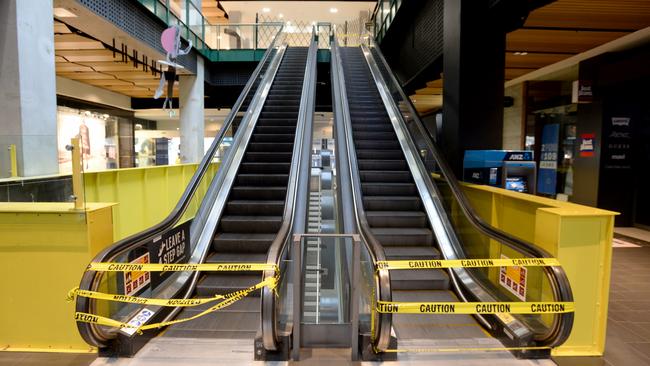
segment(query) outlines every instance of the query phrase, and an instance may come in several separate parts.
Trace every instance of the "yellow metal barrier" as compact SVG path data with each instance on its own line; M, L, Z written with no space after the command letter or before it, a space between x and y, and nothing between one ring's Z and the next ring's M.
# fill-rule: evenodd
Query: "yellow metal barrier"
M197 168L198 164L184 164L180 165L122 169L83 173L86 202L113 202L118 204L114 207L114 221L113 236L116 241L147 228L159 222L169 214L177 202ZM219 164L211 164L202 185L198 190L186 215L180 222L193 217L207 189L212 177L216 174Z
M10 144L8 150L9 150L10 160L10 177L18 177L17 160L17 154L16 145L14 144Z
M602 355L604 351L609 293L614 216L618 213L487 186L463 184L464 189L470 201L483 219L494 226L520 238L537 244L559 260L567 274L573 290L575 305L575 320L571 336L563 346L553 350L553 355L572 356L589 356ZM460 230L461 236L472 258L500 258L502 254L509 258L517 258L516 253L496 242L478 235L472 230ZM456 225L464 226L468 225L462 218L459 207L453 206L453 219ZM498 268L488 270L489 277L498 287ZM549 292L543 287L540 292L547 297ZM542 301L553 301L547 298Z
M84 210L74 210L69 203L1 203L0 208L0 232L2 236L0 243L0 299L0 349L14 351L88 352L92 350L78 334L75 322L70 320L75 308L61 294L78 285L81 275L96 253L113 242L111 204L88 203Z

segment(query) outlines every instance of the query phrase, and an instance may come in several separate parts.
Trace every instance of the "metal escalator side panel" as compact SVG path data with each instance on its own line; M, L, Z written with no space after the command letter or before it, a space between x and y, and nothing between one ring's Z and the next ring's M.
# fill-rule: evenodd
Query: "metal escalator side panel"
M436 234L446 259L467 258L442 205L442 198L422 161L418 156L418 150L397 106L391 96L386 83L378 67L378 62L387 70L393 84L398 86L398 91L408 107L417 127L421 132L424 127L410 101L405 95L373 40L369 38L369 42L373 47L372 51L363 44L364 55L386 108L405 154L409 157L409 165L425 204L432 225L436 225ZM452 189L454 197L458 202L464 215L468 218L471 224L483 234L520 252L528 257L550 257L549 253L531 243L525 242L487 224L476 214L461 189L451 170L432 140L428 138L426 142ZM494 297L483 288L469 271L460 268L448 271L460 296L467 294L481 301L493 301ZM553 325L548 333L536 336L536 343L551 347L560 345L568 338L573 322L573 312L555 315ZM551 284L555 301L573 301L570 285L564 271L559 267L544 267L544 271ZM529 338L525 331L526 327L519 321L504 323L502 319L497 317L497 321L522 338ZM422 133L427 137L431 135Z
M351 120L341 55L336 36L332 44L332 85L335 119L334 126L338 157L335 162L339 165L337 169L340 179L340 188L342 196L344 231L348 233L359 232L374 263L386 259L384 249L372 233L367 222L363 206L357 157L352 136ZM388 349L390 341L392 325L392 314L377 314L377 324L371 337L375 342L374 347L380 350ZM385 270L378 270L375 276L375 298L373 304L378 300L385 301L391 301L390 273Z
M312 33L304 74L296 129L293 146L290 171L283 215L282 225L269 249L267 257L267 263L277 265L280 271L287 265L285 259L288 254L292 233L304 233L307 217L307 203L309 199L309 179L311 160L311 149L313 118L315 103L317 44L313 31ZM278 295L268 288L263 288L261 298L262 342L265 349L273 352L279 349L280 335L278 312L280 308L279 302L283 300L277 288ZM264 277L270 277L275 275L274 271L267 271ZM293 324L293 332L299 331L299 325Z
M215 228L210 226L219 220L220 213L213 203L223 196L223 191L229 192L228 178L233 169L237 168L241 157L237 157L237 149L231 149L211 183L198 211L192 226L191 246L193 250L189 263L202 263L207 254L209 244L205 244L206 233ZM244 89L237 102L237 108L232 110L222 129L198 168L203 172L197 172L193 178L191 184L200 185L201 180L194 182L195 177L199 174L204 174L211 162L227 127L231 124L244 99L251 89L256 77L262 68L262 64L272 52L270 48ZM166 281L164 288L153 295L163 298L174 298L180 296L186 298L190 296L196 283L199 273L178 272ZM106 249L95 257L94 262L110 261L134 247L145 245L151 235L156 235L163 230L158 227L164 224L171 227L173 223L169 224L164 222L149 229L156 234L149 234L143 239L133 237L127 238ZM91 324L78 322L79 332L87 343L101 348L110 346L111 342L121 333L113 329L109 330ZM264 76L262 88L258 88L252 103L261 100L262 105L265 94L264 80L269 84L274 76L274 71L282 58L283 48L273 56L273 61ZM82 277L80 288L94 290L98 289L100 278L97 272L87 272ZM159 307L148 307L154 314L150 321L164 321L173 318L178 311L177 309L163 315L168 309L163 309ZM77 311L95 313L95 302L88 298L78 297L76 303ZM194 192L187 194L189 187L172 214L177 214L176 221L181 217ZM255 104L245 115L241 125L248 125L252 130L255 120ZM245 147L250 136L246 137L245 129L240 128L234 139L234 144L241 144ZM177 208L183 205L183 209L176 213Z
M387 112L401 148L408 164L409 170L414 180L430 224L442 253L445 259L460 259L466 257L451 223L444 210L441 195L437 188L429 178L425 167L418 155L418 150L402 122L398 108L393 101L374 60L368 48L361 45L364 56ZM448 271L453 286L456 292L463 301L470 301L467 295L468 291L480 301L490 302L496 300L482 288L464 268L455 268ZM520 338L526 338L530 337L524 325L520 323L512 327L518 331L512 331ZM490 322L482 315L475 316L485 327L492 329ZM465 291L459 284L463 284Z

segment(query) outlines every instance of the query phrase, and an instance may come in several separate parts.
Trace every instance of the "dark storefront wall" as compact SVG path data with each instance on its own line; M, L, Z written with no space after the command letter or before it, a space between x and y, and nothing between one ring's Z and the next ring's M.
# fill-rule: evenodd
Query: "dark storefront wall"
M621 213L616 219L616 226L641 226L650 227L650 70L650 46L622 53L608 54L580 63L580 80L593 82L594 102L586 104L581 104L578 109L578 136L587 133L594 133L596 137L595 153L593 157L577 158L575 164L575 194L573 198L575 202L615 211Z

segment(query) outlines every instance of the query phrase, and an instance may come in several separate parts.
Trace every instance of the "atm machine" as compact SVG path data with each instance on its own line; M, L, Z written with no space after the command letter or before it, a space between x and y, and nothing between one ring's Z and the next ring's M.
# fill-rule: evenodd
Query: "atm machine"
M536 194L536 164L532 151L516 150L466 150L463 163L463 180L470 183L494 186L518 192Z

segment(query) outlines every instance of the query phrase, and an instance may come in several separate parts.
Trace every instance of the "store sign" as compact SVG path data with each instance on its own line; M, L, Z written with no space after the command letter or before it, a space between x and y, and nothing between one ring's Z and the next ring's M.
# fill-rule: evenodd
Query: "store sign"
M580 139L579 152L580 157L593 157L594 155L595 137L595 133L586 133L580 135Z
M572 99L572 103L589 103L593 101L593 97L594 95L593 91L592 82L587 80L577 80L573 82Z
M190 256L190 230L191 220L176 227L153 239L149 246L149 254L151 255L152 263L170 264L187 263ZM170 276L173 272L152 272L152 288L156 287L163 281Z
M608 134L606 136L606 144L605 163L604 167L610 169L630 169L632 166L632 120L628 117L613 117L612 116Z
M537 190L540 193L552 195L556 194L557 170L558 160L559 124L552 124L544 126L542 133L542 140L540 162L538 175Z
M514 266L510 266L508 267L500 267L499 280L499 284L513 294L519 299L526 302L527 282L527 271L526 267ZM508 257L502 254L501 259L508 259Z

